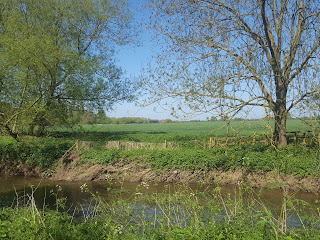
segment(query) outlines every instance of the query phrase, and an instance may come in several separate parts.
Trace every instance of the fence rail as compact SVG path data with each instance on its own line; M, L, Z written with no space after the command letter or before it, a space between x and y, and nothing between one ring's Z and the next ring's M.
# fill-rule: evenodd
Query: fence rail
M267 133L265 134L257 134L245 136L221 137L223 138L217 137L211 137L209 141L208 147L211 148L217 146L226 146L237 145L254 144L258 143L271 145L273 142L273 137L272 133ZM316 145L320 147L320 134L314 131L292 131L286 133L288 143L292 143L298 145Z
M195 147L212 148L219 146L247 145L262 144L271 145L273 142L273 136L270 132L265 134L256 134L245 136L239 136L217 137L210 137L208 142L204 142L197 140L192 141L191 145L194 145ZM77 141L74 147L77 149L88 149L96 147L98 145L101 147L108 149L128 150L137 149L167 149L182 148L182 143L168 142L165 139L163 143L134 142L132 141L127 142L117 141L108 141L103 145L99 143L92 141ZM303 145L316 145L320 147L320 134L313 131L297 131L293 132L286 132L288 143Z

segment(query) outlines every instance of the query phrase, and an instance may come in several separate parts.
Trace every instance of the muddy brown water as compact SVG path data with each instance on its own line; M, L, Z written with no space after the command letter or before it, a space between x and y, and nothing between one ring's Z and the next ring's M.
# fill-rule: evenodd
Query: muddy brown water
M117 182L95 181L88 182L80 181L74 181L70 182L64 181L56 181L47 179L16 177L12 177L0 176L0 208L26 204L30 200L30 196L33 195L36 203L39 208L45 207L51 209L56 209L56 197L62 198L66 199L64 211L75 212L72 210L77 208L82 210L92 204L92 196L87 192L81 191L81 185L86 184L90 192L97 194L106 201L109 201L120 198L129 201L137 194L172 193L183 190L193 193L214 190L217 186L212 185L194 184L140 183L125 182L121 183ZM282 192L277 189L265 189L260 192L258 188L254 190L256 197L259 192L259 199L270 209L276 213L280 211L282 202ZM308 203L308 207L303 207L304 211L317 212L319 208L320 197L319 194L301 192L290 192L294 199L299 199ZM234 199L239 192L238 187L231 185L220 186L222 196L229 196ZM300 222L296 214L291 214L289 218L289 224L293 226L299 226ZM298 205L295 207L299 208L302 206Z

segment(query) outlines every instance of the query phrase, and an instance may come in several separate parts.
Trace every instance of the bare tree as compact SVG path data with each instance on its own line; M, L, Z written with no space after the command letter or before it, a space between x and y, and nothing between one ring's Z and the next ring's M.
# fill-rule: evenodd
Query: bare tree
M152 12L150 28L159 36L159 40L164 46L163 51L144 76L143 83L153 93L151 101L159 101L169 97L180 100L180 110L185 110L181 104L186 104L191 111L221 112L224 116L232 117L241 111L263 107L267 114L272 114L275 120L274 137L275 144L279 147L287 146L286 133L286 120L289 112L308 102L319 90L319 71L320 21L320 3L316 0L154 0L148 4Z

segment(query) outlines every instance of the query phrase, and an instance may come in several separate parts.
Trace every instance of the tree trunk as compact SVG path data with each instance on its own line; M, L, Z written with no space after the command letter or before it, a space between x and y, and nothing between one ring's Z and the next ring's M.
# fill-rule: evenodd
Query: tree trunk
M273 113L274 111L274 122L275 120L274 134L273 138L274 142L277 147L283 147L287 146L286 131L286 127L287 113L286 104L287 86L283 80L283 79L278 78L278 80L276 77L276 95L277 99L274 108Z
M279 147L283 147L287 146L286 131L286 119L287 121L286 111L283 111L283 108L280 106L278 110L276 106L275 114L275 118L274 137L274 141L276 146Z
M4 126L10 135L11 136L15 139L17 140L18 136L18 134L11 129L8 123L6 124L4 125L6 126Z

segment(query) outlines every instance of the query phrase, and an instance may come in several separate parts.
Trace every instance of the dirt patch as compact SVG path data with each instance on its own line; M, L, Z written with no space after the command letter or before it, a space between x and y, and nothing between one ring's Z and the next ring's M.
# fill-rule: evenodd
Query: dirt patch
M79 163L79 155L75 154L71 154L64 159L60 159L55 172L52 177L53 179L71 181L80 180L89 181L96 180L115 181L138 182L153 182L176 183L195 183L218 184L234 184L245 183L256 188L266 187L273 183L281 183L289 190L299 190L316 193L320 191L320 180L309 177L305 178L297 178L291 175L283 175L275 173L265 173L263 172L247 173L241 170L241 169L225 171L220 170L206 171L199 170L195 171L190 171L177 169L159 170L154 170L145 164L137 162L124 163L120 162L113 165L104 165L98 164L92 165Z
M31 168L24 163L20 162L21 161L16 162L8 161L2 159L2 160L0 163L0 175L15 176L16 176L37 177L41 175L41 171L39 167L33 168Z

